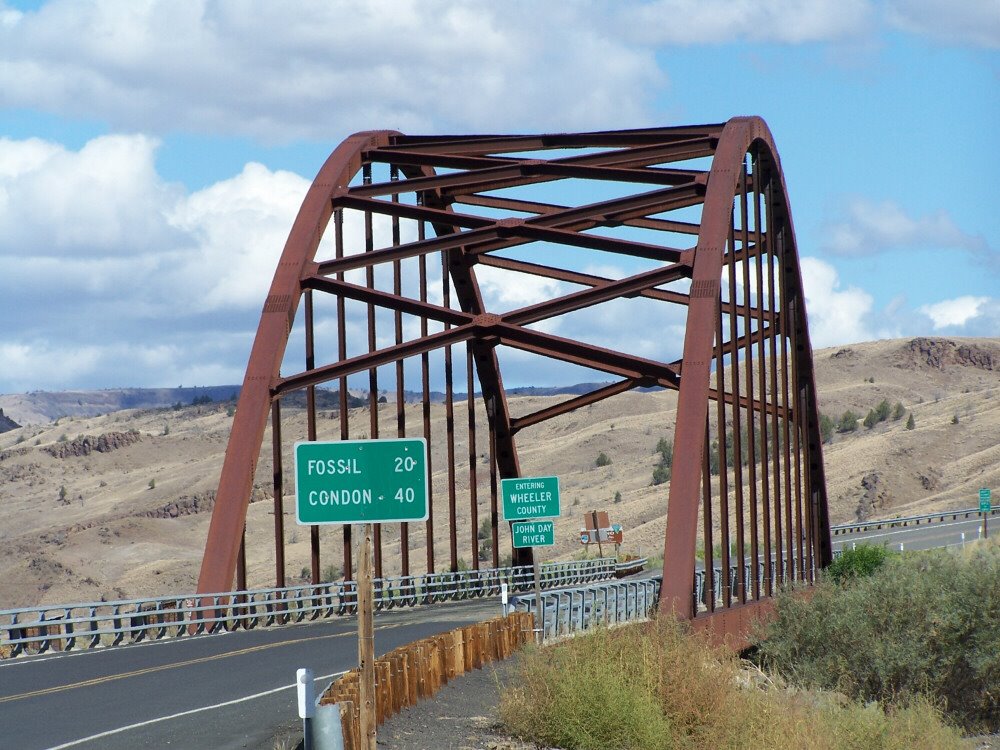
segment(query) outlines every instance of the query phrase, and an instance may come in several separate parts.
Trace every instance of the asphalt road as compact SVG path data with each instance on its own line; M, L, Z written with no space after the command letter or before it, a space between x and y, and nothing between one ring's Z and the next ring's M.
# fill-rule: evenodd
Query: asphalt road
M899 551L900 544L904 544L904 550L919 550L940 547L954 547L963 545L962 535L964 532L966 544L979 539L983 520L978 517L953 521L928 523L915 526L888 528L835 536L832 540L834 550L851 548L852 543L886 545L891 549ZM994 535L1000 535L1000 519L995 518L990 521L988 532Z
M285 627L195 637L109 649L37 656L0 662L0 748L31 750L38 748L171 748L197 749L273 748L276 732L298 726L295 683L295 670L305 666L314 670L317 692L357 662L356 619L349 617ZM375 643L378 654L439 632L500 615L496 600L482 600L375 614Z

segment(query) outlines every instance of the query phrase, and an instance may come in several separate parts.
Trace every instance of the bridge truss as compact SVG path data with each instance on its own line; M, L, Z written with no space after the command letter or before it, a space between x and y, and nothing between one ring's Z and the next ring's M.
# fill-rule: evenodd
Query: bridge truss
M235 569L238 589L246 585L245 523L259 457L270 431L276 586L285 586L285 464L292 440L425 436L436 480L427 522L375 530L375 576L456 569L467 556L478 566L486 526L488 563L497 566L511 536L498 514L498 478L520 476L529 428L641 387L677 391L676 411L664 416L663 432L673 428L672 477L662 488L666 525L661 608L736 633L785 580L808 581L832 558L811 351L794 231L778 156L765 122L752 116L712 125L553 135L409 136L389 131L363 132L348 138L333 152L310 187L287 240L263 308L227 448L199 579L199 593L230 590ZM527 413L514 413L502 377L516 369L543 375L555 365L603 382L591 390ZM303 398L305 419L293 429L282 418L282 402ZM315 584L321 576L319 530L310 528L310 576ZM351 528L344 526L341 553L345 577L353 573ZM725 571L693 596L696 566ZM530 550L512 550L514 564L530 563ZM397 570L387 571L382 552L392 548L392 558Z

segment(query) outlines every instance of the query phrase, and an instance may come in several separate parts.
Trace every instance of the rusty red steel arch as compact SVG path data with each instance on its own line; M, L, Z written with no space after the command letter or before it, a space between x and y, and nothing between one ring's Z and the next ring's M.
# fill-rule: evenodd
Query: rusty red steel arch
M790 581L810 582L832 556L811 349L795 238L783 175L771 134L761 118L739 117L720 124L570 134L411 136L392 131L363 132L348 138L331 154L309 189L288 237L267 295L236 410L199 577L198 593L211 593L246 587L245 528L262 449L270 428L276 586L285 586L286 432L305 440L420 435L428 439L435 476L428 522L375 530L375 575L412 574L411 550L424 549L426 572L460 568L467 547L473 565L501 563L500 546L510 541L497 509L498 479L522 475L518 436L580 408L641 388L677 391L675 416L664 415L663 432L673 431L673 451L661 459L670 474L669 485L655 485L666 519L661 609L729 633L744 632L747 620L767 609L776 587ZM614 379L519 415L501 375L554 362L573 372ZM353 573L351 529L347 526L334 542L346 577ZM310 580L320 581L320 533L310 528ZM625 315L622 330L589 335L615 315ZM511 550L513 564L529 564L530 551ZM628 339L645 326L639 352ZM485 422L488 438L477 443L477 431ZM527 461L528 476L545 470ZM682 342L667 333L683 329Z

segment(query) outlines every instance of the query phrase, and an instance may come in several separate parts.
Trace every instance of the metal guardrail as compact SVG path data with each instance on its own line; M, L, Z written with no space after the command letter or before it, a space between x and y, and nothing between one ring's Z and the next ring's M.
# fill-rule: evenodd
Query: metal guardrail
M744 561L743 570L743 577L748 599L753 588L754 566L756 570L758 590L764 592L768 579L775 589L792 580L792 572L795 571L796 579L809 570L803 571L797 567L797 558L782 558L780 573L778 569L777 560L772 558L768 567L762 559L758 561L756 567L751 560ZM697 570L695 574L694 599L696 608L704 605L708 578L706 570ZM720 566L713 568L711 581L715 604L720 605L724 603L723 570ZM729 580L729 591L734 602L738 595L739 575L739 565L731 565L728 570ZM815 577L817 572L814 567L812 572Z
M357 586L351 581L207 594L44 606L0 611L0 658L58 650L88 649L203 634L281 625L338 616L356 612ZM475 570L375 579L375 608L382 610L500 595L502 583L511 591L526 591L534 587L533 567L523 567ZM642 567L646 560L618 563L613 557L594 560L545 563L541 568L541 587L548 589L612 579Z
M658 602L662 576L649 578L608 582L542 593L542 640L548 640L569 635L598 626L604 626L647 619ZM536 597L532 594L511 597L509 609L534 612Z
M836 536L856 532L903 526L918 525L925 523L943 522L949 520L967 519L970 517L982 515L978 508L969 508L922 515L889 519L873 520L835 526L831 527L831 535ZM1000 514L1000 507L991 509L990 516Z

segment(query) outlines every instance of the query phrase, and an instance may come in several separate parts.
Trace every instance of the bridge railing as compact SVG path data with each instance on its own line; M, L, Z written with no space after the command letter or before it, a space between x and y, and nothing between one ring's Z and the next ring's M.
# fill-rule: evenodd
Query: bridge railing
M57 650L87 649L202 634L275 626L346 615L357 610L357 586L355 581L335 582L253 590L34 607L0 611L0 658ZM375 608L384 610L498 595L504 583L512 593L529 590L534 586L533 567L472 570L375 579ZM644 560L619 563L612 557L594 560L554 562L541 565L540 578L543 589L584 584L610 579L642 568Z
M804 571L798 567L798 557L781 559L780 570L777 559L772 558L769 565L763 560L758 560L755 566L752 559L747 559L743 565L743 579L748 599L754 586L754 575L756 575L756 583L758 590L765 591L769 580L774 590L793 580L802 578L804 572L808 574L808 570ZM711 579L705 570L696 570L694 589L695 607L705 609L706 587L710 584L716 606L723 605L726 592L724 585L723 570L720 566L712 569ZM739 564L734 564L728 567L728 589L732 604L739 598ZM811 572L814 577L817 573L815 566Z
M954 521L982 515L978 508L969 508L935 513L890 519L872 520L835 526L831 526L831 535L836 536L852 533L887 528ZM1000 507L994 507L989 514L991 517L1000 513Z
M542 624L534 626L541 629L543 641L567 636L595 627L645 620L656 607L658 602L662 576L656 577L595 583L591 585L561 589L542 593ZM511 598L509 607L511 611L536 612L536 598L534 594L522 594Z

